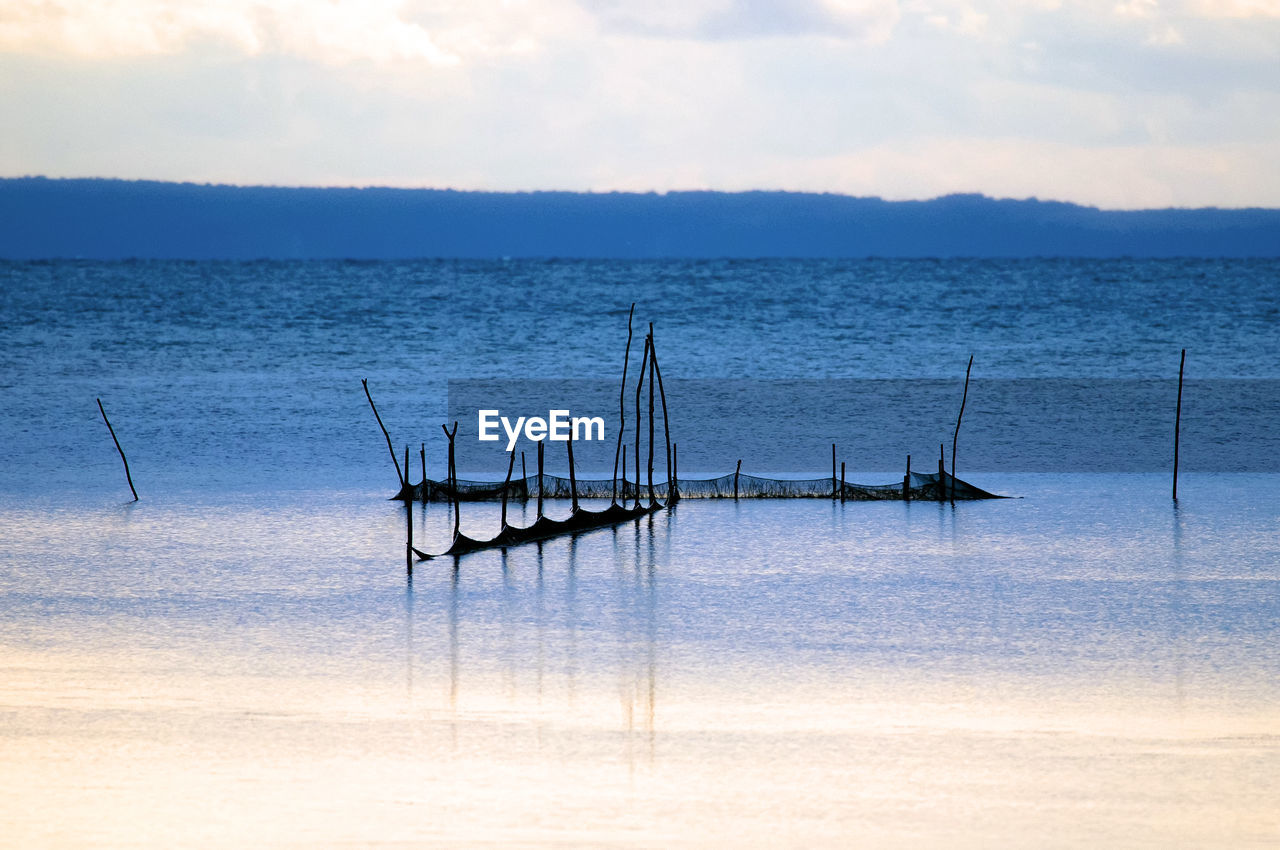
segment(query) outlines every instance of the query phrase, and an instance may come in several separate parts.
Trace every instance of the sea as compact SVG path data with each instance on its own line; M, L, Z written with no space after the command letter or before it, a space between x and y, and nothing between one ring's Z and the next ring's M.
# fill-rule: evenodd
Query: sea
M877 260L827 261L2 262L0 273L0 845L25 848L632 847L1280 847L1280 260ZM580 447L580 477L611 477L629 316L633 330L623 414L632 430L644 336L652 325L683 480L742 471L783 478L832 476L832 444L849 482L886 484L938 466L1005 499L949 502L689 499L641 520L548 542L425 561L408 554L447 549L455 520L449 505L394 502L407 452L409 480L445 477L446 426L458 421L458 475L493 482L506 474L505 446L477 440L477 406L537 416L566 404L606 418L606 441ZM458 521L473 538L497 533L499 504L464 503ZM547 443L548 472L565 473L565 444ZM663 420L656 416L658 479L666 480ZM509 521L531 523L537 506L513 501ZM98 399L128 460L135 501ZM1172 499L1175 428L1180 476ZM518 444L532 474L533 443Z

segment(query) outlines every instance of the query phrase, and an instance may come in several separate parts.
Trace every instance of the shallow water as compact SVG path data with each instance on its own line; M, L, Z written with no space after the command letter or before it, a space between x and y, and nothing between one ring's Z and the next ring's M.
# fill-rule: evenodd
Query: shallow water
M1280 839L1280 475L1190 472L1171 503L1168 474L975 473L974 484L1020 498L971 504L687 501L650 519L536 545L405 566L405 508L387 501L390 463L357 381L368 373L397 437L444 408L443 379L559 363L614 344L618 314L599 315L604 297L634 278L666 293L688 272L714 292L737 285L751 319L716 337L705 327L714 299L690 298L690 318L676 318L664 370L702 379L749 364L756 377L930 375L926 367L975 342L953 328L903 359L868 344L864 360L813 357L787 330L814 321L806 304L773 303L752 282L785 273L835 298L850 271L812 264L660 266L523 264L449 306L467 345L455 348L391 333L415 315L398 297L449 265L58 265L8 268L6 381L0 485L0 832L13 846L97 847L542 846L1274 846ZM1207 320L1197 300L1167 308L1161 323L1193 322L1212 338L1201 376L1275 378L1277 337L1263 332L1278 298L1274 265L1066 265L1075 281L1120 279L1137 288L1091 308L1100 327L1136 327L1140 294L1193 279L1241 296ZM917 296L938 294L939 280L978 281L960 315L1051 294L1065 267L885 265ZM1037 354L1071 334L1071 304L1009 331L1002 351L979 329L978 359L1012 378L1047 374ZM1163 337L1098 360L1082 348L1065 350L1063 372L1149 378L1171 342ZM529 283L555 307L533 306L539 340L569 334L568 356L521 340L488 349L505 325L499 304ZM143 501L132 503L92 397L101 393L129 453ZM452 528L447 506L413 509L415 545L440 552ZM496 530L498 505L464 505L462 530L483 537ZM861 316L885 331L905 315L933 321L902 299ZM554 280L605 278L587 306L569 301ZM758 356L735 362L725 341L759 333ZM175 291L167 275L205 280L204 289ZM311 309L346 294L351 302L332 316ZM570 332L608 324L606 344ZM515 521L529 522L533 505L512 506ZM849 480L892 480L859 468Z

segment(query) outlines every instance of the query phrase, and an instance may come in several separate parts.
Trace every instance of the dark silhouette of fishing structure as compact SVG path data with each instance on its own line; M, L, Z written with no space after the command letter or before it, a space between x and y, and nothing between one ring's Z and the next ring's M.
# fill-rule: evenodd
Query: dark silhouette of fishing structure
M425 443L421 446L422 479L416 485L408 482L409 448L406 444L403 471L365 379L363 387L395 466L400 487L393 499L406 502L446 502L452 505L454 520L451 544L443 553L431 554L414 547L410 527L406 545L407 566L412 571L412 560L461 555L484 549L503 548L616 525L664 510L685 498L827 498L841 502L883 500L955 501L1003 498L955 477L955 455L973 361L970 357L953 439L952 472L946 472L941 445L937 474L912 472L910 454L902 481L882 485L852 484L845 479L845 463L837 463L837 446L833 443L831 478L783 479L742 474L740 459L733 473L709 479L681 480L678 475L678 444L671 441L668 413L652 322L645 335L639 371L635 384L634 482L628 479L623 439L626 426L626 399L635 304L628 314L628 330L619 395L619 427L612 478L579 480L575 471L572 433L567 442L569 477L549 475L544 470L545 442L538 441L536 475L528 475L521 452L522 477L513 480L515 452L511 450L505 479L501 482L459 480L457 476L455 442L458 424L442 427L448 442L447 474L444 480L427 479ZM460 527L461 501L501 501L500 531L490 539L478 539L462 533ZM513 499L524 502L537 497L537 519L525 528L508 523L507 505ZM661 405L667 481L654 482L656 434L655 410ZM562 520L544 514L544 499L570 499L572 512ZM645 462L642 467L642 407L646 380L648 384L648 427ZM580 498L610 499L609 507L597 512L580 507ZM641 482L641 469L646 469L646 480Z

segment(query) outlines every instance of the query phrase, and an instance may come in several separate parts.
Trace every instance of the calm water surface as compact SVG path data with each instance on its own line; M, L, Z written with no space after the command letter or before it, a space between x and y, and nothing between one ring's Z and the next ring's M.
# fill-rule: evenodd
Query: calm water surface
M981 474L974 483L1023 498L975 504L685 501L670 513L575 538L404 568L405 509L386 500L390 465L358 384L368 376L397 438L427 440L444 410L444 379L542 373L612 377L621 309L642 295L665 336L663 370L682 377L943 377L970 350L998 377L1158 378L1189 335L1202 377L1278 377L1277 264L1152 263L582 264L69 264L4 266L0 476L0 831L13 846L85 847L576 846L1276 846L1280 832L1280 475L1200 472L1186 476L1175 508L1165 474ZM102 395L125 444L143 500L133 505L92 399ZM413 513L415 543L435 551L447 544L451 517L435 505ZM465 505L463 530L483 537L497 526L497 505Z

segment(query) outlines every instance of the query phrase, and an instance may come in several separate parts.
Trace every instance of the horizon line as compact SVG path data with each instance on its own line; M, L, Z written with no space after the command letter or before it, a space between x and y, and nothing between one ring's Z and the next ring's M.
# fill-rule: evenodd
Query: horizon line
M624 195L665 197L671 195L706 194L731 195L767 194L843 198L852 200L875 201L888 204L926 203L957 198L974 198L997 203L1030 203L1067 206L1100 212L1223 211L1280 211L1280 206L1174 206L1152 207L1105 207L1076 201L1030 196L1022 198L993 196L979 190L950 192L930 197L895 198L878 195L854 195L846 192L775 188L729 189L701 188L666 189L603 189L522 188L518 189L462 188L450 186L396 185L385 183L276 184L270 183L245 183L140 177L68 176L52 176L40 174L0 175L0 182L19 181L141 183L202 188L299 190L432 192L466 194L517 195L555 194L590 196Z

